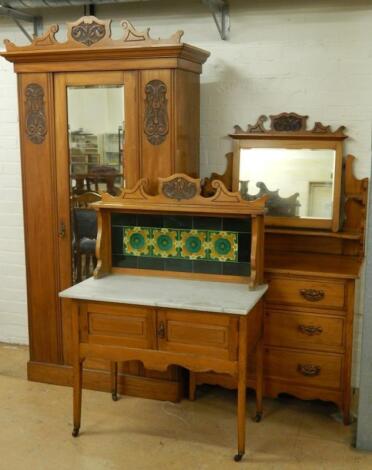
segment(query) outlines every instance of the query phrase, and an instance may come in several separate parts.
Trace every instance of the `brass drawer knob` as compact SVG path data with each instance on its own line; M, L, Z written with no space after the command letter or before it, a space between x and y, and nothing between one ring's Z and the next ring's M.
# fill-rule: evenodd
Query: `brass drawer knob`
M309 336L320 335L323 331L322 327L318 326L308 325L304 325L302 324L298 326L298 330L302 333Z
M325 293L323 290L309 289L300 289L299 292L302 297L306 300L312 302L316 302L321 300L325 297Z
M157 336L160 338L165 338L165 326L163 321L160 321L157 332Z
M298 372L305 376L316 376L320 375L321 367L317 365L311 364L298 364L297 368Z

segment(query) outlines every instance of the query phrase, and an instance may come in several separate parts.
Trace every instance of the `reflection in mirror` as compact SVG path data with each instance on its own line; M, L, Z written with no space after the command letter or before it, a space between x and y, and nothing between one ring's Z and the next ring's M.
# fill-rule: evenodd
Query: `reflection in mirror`
M69 148L70 154L70 183L71 205L73 268L73 283L79 282L92 275L96 263L95 250L97 231L96 212L88 207L90 203L100 200L100 193L105 192L115 195L119 193L124 185L124 157L123 153L125 132L124 119L124 87L120 85L96 85L94 86L68 86L67 91Z
M273 148L248 148L240 150L240 165L239 170L240 190L242 195L245 199L252 200L265 195L269 196L267 204L267 215L276 216L325 219L332 219L333 197L336 152L331 149L295 149Z

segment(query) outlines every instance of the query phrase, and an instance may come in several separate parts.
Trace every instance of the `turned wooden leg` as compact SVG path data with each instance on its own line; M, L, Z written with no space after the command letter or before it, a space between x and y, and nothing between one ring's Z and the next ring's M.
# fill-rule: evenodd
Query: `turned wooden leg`
M80 251L78 250L76 254L76 281L77 283L82 281L82 257Z
M118 363L116 362L111 362L111 390L112 398L113 402L118 400L118 395L117 391L118 385Z
M237 413L238 435L238 453L234 457L234 461L240 461L245 453L245 432L246 410L246 380L240 377L238 381L237 402Z
M194 401L196 397L196 375L194 372L190 371L189 374L189 400Z
M83 362L79 360L74 363L73 370L73 426L72 437L78 437L81 424L82 393L82 368Z
M263 409L263 338L261 338L257 344L256 351L256 412L255 421L260 422L262 417Z
M90 278L90 271L91 255L89 254L85 254L85 278L86 280L89 276Z
M247 322L245 317L240 317L239 324L239 346L238 369L237 407L237 423L238 445L238 453L234 456L234 460L237 462L241 460L245 452L245 438L246 416L246 388L247 366Z
M73 379L73 426L72 437L78 437L81 423L82 392L82 376L83 360L80 356L80 346L79 342L80 338L79 329L79 307L77 303L73 302L71 306L72 324L72 335Z

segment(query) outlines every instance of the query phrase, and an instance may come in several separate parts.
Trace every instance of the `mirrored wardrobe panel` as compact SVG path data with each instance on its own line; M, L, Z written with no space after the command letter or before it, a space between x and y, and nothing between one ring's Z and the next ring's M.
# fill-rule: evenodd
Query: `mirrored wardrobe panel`
M92 275L96 262L95 252L97 232L96 212L89 207L90 203L100 200L102 192L107 192L113 195L119 194L124 185L124 161L123 146L125 133L124 114L124 85L89 85L67 86L67 93L68 141L69 149L69 171L71 210L72 244L72 278L74 283L79 282Z
M108 192L113 195L117 194L123 186L124 166L123 144L124 136L124 85L84 85L82 86L71 86L67 87L68 129L70 164L70 175L71 193L76 196L88 192Z

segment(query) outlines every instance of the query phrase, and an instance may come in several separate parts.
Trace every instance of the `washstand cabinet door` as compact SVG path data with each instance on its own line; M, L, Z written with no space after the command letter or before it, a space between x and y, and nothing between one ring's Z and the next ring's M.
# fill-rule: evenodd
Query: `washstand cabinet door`
M151 349L155 347L155 319L156 313L153 309L146 307L130 305L123 305L95 302L87 302L80 305L80 328L81 340L92 344L113 345L126 347Z
M186 311L169 309L158 311L157 320L157 329L158 349L166 351L210 356L221 359L233 361L237 359L238 325L238 318L230 315Z

